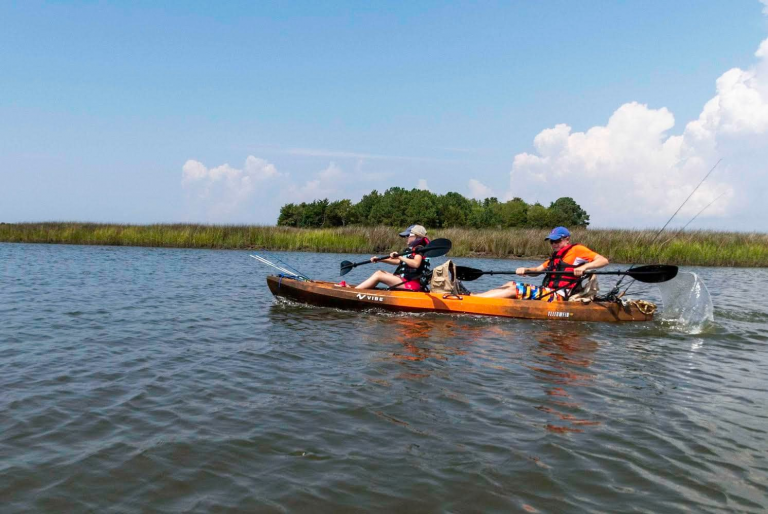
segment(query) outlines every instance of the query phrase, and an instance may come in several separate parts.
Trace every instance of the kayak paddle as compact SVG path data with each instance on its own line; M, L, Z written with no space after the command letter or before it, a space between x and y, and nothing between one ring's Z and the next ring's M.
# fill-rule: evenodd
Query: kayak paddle
M437 257L445 255L451 249L452 245L450 240L441 238L430 242L427 246L416 248L416 253L423 255L425 257ZM348 261L343 261L340 265L340 275L344 276L355 267L366 264L371 264L371 259L355 263ZM378 261L389 258L389 255L385 256L377 257Z
M665 282L675 277L678 272L678 267L671 265L648 265L633 268L625 271L597 271L587 270L583 275L626 275L640 282L651 283L656 283ZM470 281L478 279L481 275L512 274L516 274L516 271L485 271L469 267L457 266L457 279L464 281ZM548 272L553 275L560 275L571 274L570 272L560 271ZM547 272L538 272L525 274L529 276Z

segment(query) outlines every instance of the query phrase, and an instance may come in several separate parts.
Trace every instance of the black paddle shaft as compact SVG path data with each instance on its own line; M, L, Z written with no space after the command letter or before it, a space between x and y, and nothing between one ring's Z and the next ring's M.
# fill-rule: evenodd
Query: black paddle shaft
M624 271L597 271L589 270L585 271L584 275L627 275L638 281L648 283L658 283L670 280L676 276L678 271L678 267L670 265L647 265ZM457 276L459 280L468 281L477 280L481 275L510 274L516 274L516 271L485 271L468 267L457 266ZM529 273L525 275L538 275L541 273L549 273L552 275L571 275L573 272L559 271L553 271L551 272L541 272Z
M420 254L426 257L438 257L444 255L450 251L452 244L450 240L441 238L430 242L428 245L416 248L414 252ZM343 276L356 267L361 265L370 264L372 260L368 260L355 263L348 261L343 261L340 266L340 275ZM389 258L389 255L385 256L377 257L377 260L383 260Z

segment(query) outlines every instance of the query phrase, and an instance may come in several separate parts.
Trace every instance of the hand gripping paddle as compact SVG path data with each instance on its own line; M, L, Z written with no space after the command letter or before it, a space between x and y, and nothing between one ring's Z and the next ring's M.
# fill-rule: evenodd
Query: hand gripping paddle
M425 257L437 257L445 255L451 249L452 245L450 240L441 238L433 240L428 245L416 248L416 253L423 255ZM355 263L348 261L341 262L340 267L340 275L344 276L355 267L371 263L371 259ZM389 255L385 256L377 257L377 259L381 260L389 258Z
M671 265L647 265L633 268L625 271L597 271L587 270L583 275L627 275L640 282L649 283L659 283L669 281L677 275L679 267ZM457 266L457 276L459 280L466 281L472 281L478 279L483 275L510 274L516 274L516 271L485 271L469 267ZM571 272L561 271L548 272L552 275L559 275L572 274ZM530 273L528 275L537 275L540 273Z

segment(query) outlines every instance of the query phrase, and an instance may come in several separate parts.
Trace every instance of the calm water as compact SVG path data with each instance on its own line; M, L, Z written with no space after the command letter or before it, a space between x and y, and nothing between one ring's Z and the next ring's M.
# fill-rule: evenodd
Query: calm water
M345 312L276 303L264 283L269 270L249 257L247 252L0 244L0 511L311 511L532 512L761 512L768 506L768 306L750 301L768 286L768 270L697 268L714 298L715 322L697 335L660 323L616 325ZM337 280L339 262L352 256L327 254L274 254L317 279ZM480 268L514 268L520 263L463 259L458 262ZM358 282L375 268L363 265L344 278ZM481 291L501 281L491 276L470 284Z

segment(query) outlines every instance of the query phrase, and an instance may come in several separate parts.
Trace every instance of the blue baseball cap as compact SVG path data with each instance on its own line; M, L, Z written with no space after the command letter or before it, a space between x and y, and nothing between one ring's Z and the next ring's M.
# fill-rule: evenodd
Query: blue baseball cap
M562 227L557 227L553 229L549 235L544 240L557 241L565 237L570 237L570 233L567 228L560 226Z
M409 226L409 227L399 234L400 237L408 237L411 233L412 228L416 225L414 225Z

